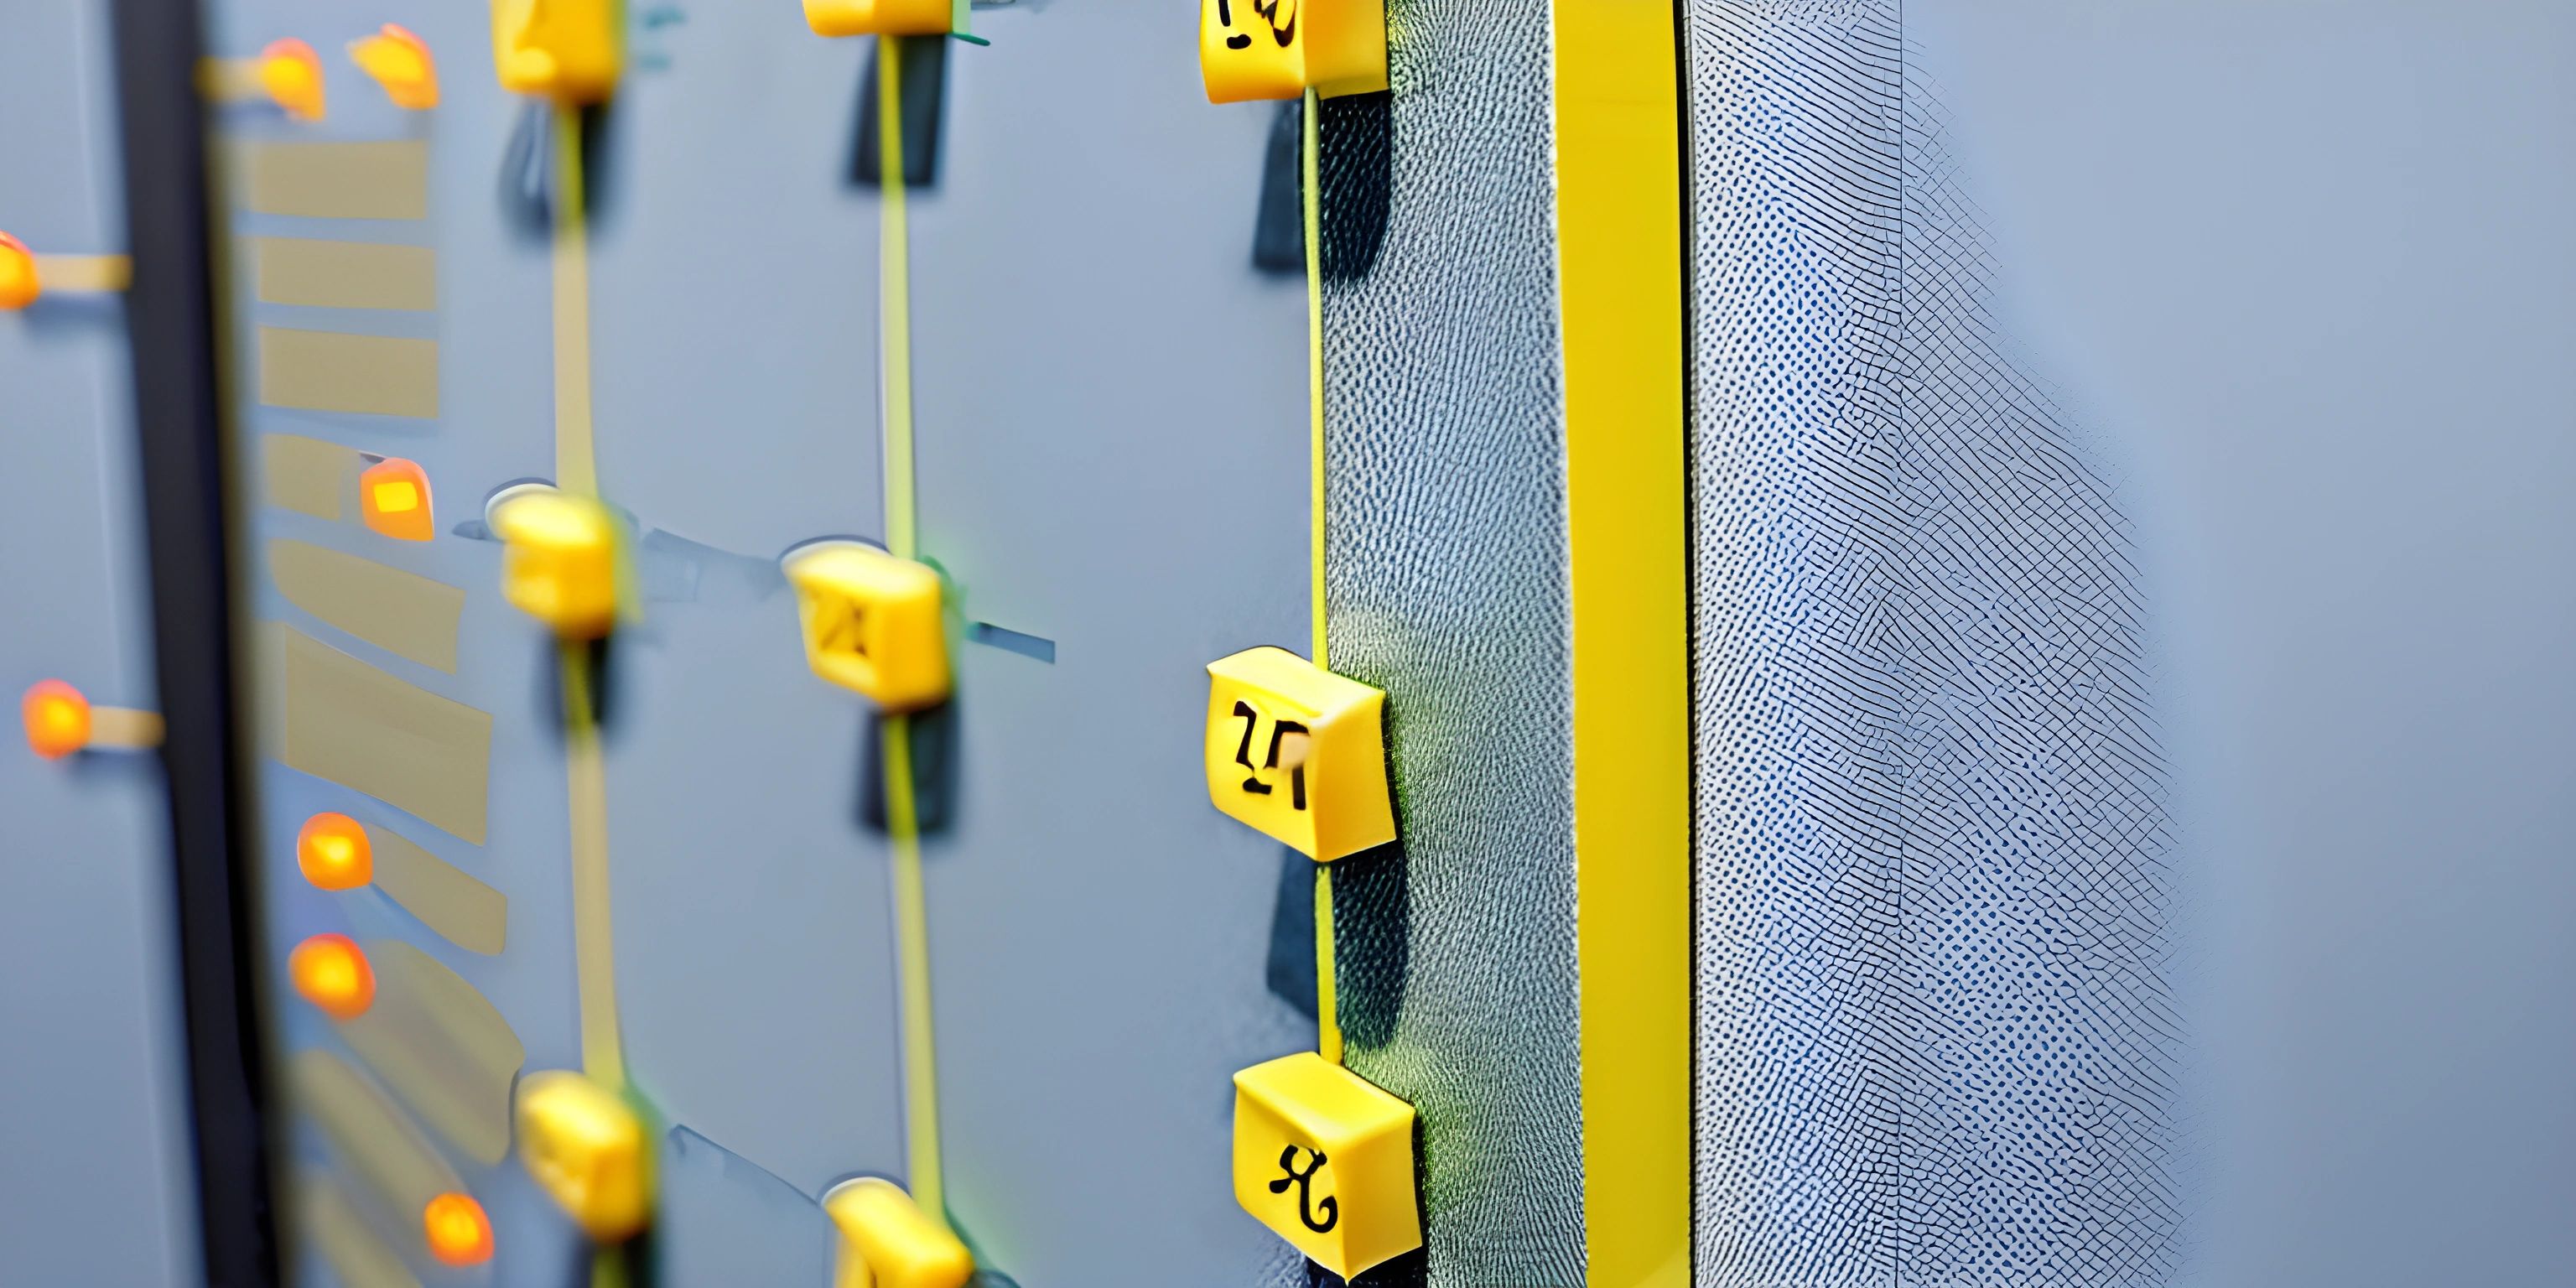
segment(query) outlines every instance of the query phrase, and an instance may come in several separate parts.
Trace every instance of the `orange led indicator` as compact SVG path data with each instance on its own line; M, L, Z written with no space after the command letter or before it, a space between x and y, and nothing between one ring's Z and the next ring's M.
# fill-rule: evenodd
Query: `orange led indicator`
M361 507L364 525L375 532L401 541L430 541L435 534L430 486L424 470L416 462L399 458L387 458L363 471L360 481Z
M0 311L14 311L24 309L41 295L41 284L34 255L22 241L4 232L0 232Z
M326 933L313 936L300 943L290 955L289 974L297 993L314 1006L338 1020L350 1020L368 1011L377 988L371 966L355 942L343 935Z
M22 717L29 746L38 756L48 759L60 759L87 746L92 734L92 714L89 702L76 688L58 679L46 679L28 688L22 700Z
M423 1214L425 1239L434 1258L447 1266L464 1267L482 1264L491 1258L493 1247L492 1231L485 1211L473 1197L459 1192L446 1192L433 1197L425 1206Z
M427 110L438 106L439 91L434 62L426 45L416 34L398 25L385 24L376 35L353 42L348 49L354 62L381 86L396 105L408 110Z
M257 77L261 86L273 101L296 120L319 121L324 115L324 82L320 60L311 46L302 40L284 39L271 43L262 50L258 60Z
M354 889L372 881L372 846L363 826L345 814L326 812L313 815L300 828L297 839L298 866L306 879L318 888L336 891Z

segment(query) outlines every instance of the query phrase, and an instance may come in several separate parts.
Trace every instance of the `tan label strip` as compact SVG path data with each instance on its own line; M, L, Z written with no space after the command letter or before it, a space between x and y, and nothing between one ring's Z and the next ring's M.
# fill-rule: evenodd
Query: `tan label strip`
M436 252L428 247L299 238L253 237L255 295L260 302L296 306L360 309L428 311L436 307Z
M275 664L276 755L289 767L372 796L478 846L486 840L492 719L490 714L433 694L280 623L268 623Z
M264 503L335 522L344 518L345 482L358 471L360 456L353 448L305 436L272 433L261 436Z
M371 825L366 828L373 855L374 886L437 933L465 950L488 956L504 951L508 903L501 893L389 828Z
M299 1174L295 1183L296 1210L301 1232L311 1239L346 1288L422 1288L396 1252L377 1235L332 1178L315 1170Z
M524 1047L494 1005L460 976L413 945L394 940L370 940L364 947L378 981L375 1001L365 1013L339 1026L342 1037L411 1107L458 1151L489 1166L506 1159L511 1141L512 1088L525 1057Z
M290 539L271 539L266 548L271 577L286 599L329 625L407 659L452 675L456 669L459 623L464 602L464 590L352 554Z
M397 1106L343 1058L327 1050L309 1049L294 1055L290 1072L297 1105L319 1123L338 1157L373 1191L392 1214L417 1218L430 1200L441 1193L463 1191L462 1181Z
M316 218L418 219L427 217L428 151L425 140L363 142L255 142L240 144L234 152L236 187L246 208L255 213Z
M157 712L122 707L98 706L92 708L89 747L147 750L159 747L164 737L164 720Z
M258 384L260 401L266 405L319 411L428 418L438 415L438 343L433 340L358 335L334 332L262 327L258 329Z
M97 254L79 255L49 254L36 256L39 281L45 291L75 293L124 291L130 283L131 263L129 256L117 254Z

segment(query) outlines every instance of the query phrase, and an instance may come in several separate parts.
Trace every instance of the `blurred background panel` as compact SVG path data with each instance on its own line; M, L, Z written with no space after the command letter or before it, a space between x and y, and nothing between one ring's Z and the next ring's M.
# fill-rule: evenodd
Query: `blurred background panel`
M12 1283L178 1285L198 1280L164 801L158 760L148 752L106 752L47 762L30 752L17 723L19 696L39 679L60 678L101 706L156 708L123 309L114 297L58 292L0 320L0 686L12 715L0 760L0 1188L0 1278ZM123 254L125 245L107 7L84 0L15 0L0 24L0 227L41 255Z

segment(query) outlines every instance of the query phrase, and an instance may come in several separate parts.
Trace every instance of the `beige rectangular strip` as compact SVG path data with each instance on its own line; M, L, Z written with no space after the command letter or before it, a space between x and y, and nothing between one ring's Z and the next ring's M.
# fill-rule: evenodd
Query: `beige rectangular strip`
M157 712L122 707L94 706L91 712L91 731L88 745L95 748L116 748L146 750L159 747L164 737L164 721Z
M360 456L354 449L324 440L289 434L266 434L261 437L265 503L332 521L343 519L345 483L357 470Z
M422 219L427 215L428 149L425 140L359 142L250 142L234 150L236 183L246 208L260 214L323 218Z
M269 623L276 660L276 752L287 767L338 783L383 801L476 845L486 840L492 716L429 692L280 623Z
M265 303L313 307L424 311L436 308L436 252L427 247L287 237L252 237L254 250L256 299Z
M339 1025L341 1036L357 1054L458 1151L489 1166L504 1161L510 1148L513 1085L525 1058L524 1047L497 1008L466 980L412 944L389 939L368 941L363 947L377 978L377 996L367 1011Z
M346 1288L422 1288L400 1258L371 1228L331 1176L316 1169L299 1173L296 1182L296 1211L302 1234L311 1239Z
M485 955L498 955L505 946L508 901L504 895L387 827L368 826L375 886L434 931L465 950Z
M45 291L75 293L124 291L130 283L131 263L129 256L118 254L95 254L83 255L49 254L36 257L39 283Z
M281 328L258 328L258 400L267 405L320 411L431 418L438 414L438 345L436 341Z
M271 576L284 598L329 625L411 661L451 674L456 670L459 622L464 601L463 589L406 572L359 556L297 540L273 539L266 546Z
M417 1216L435 1195L463 1189L462 1183L433 1146L391 1100L343 1058L328 1050L306 1049L292 1057L291 1074L296 1105L320 1124L334 1151L395 1215Z

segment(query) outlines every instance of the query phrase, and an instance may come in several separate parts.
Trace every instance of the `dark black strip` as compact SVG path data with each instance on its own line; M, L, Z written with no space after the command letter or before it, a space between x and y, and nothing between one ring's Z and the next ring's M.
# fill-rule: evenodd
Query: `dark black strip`
M233 742L232 641L208 209L205 124L194 84L202 45L197 7L188 0L113 0L114 45L132 284L127 299L159 702L167 726L162 754L168 787L199 1224L206 1282L214 1288L252 1288L280 1281L271 1218L262 1033L257 1017L256 908L243 865L250 851Z

